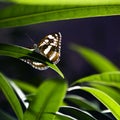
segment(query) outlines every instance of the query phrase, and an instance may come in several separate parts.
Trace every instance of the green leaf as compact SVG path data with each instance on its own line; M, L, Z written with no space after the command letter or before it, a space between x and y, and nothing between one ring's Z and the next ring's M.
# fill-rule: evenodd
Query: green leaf
M23 118L23 113L22 108L18 99L15 93L10 85L9 81L8 83L6 76L5 78L0 72L0 87L2 90L4 94L9 102L13 109L16 114L16 116L17 116L19 120L22 120Z
M109 0L109 2L106 0L95 1L91 0L83 1L85 0L73 0L75 1L63 0L59 1L51 0L44 1L36 0L32 1L34 0L18 0L20 1L16 0L3 0L7 2L8 1L9 2L13 2L23 4L33 4L31 5L35 4L39 5L37 4L44 5L54 5L52 4L56 5L60 4L58 5L79 5L77 4L84 5L100 5L98 4L103 5L105 5L109 3L109 5L112 4L120 4L120 1L118 0Z
M18 80L14 80L15 83L24 91L28 93L35 93L37 89L36 87L28 83Z
M88 112L74 107L68 106L65 107L61 107L61 110L63 114L70 115L72 117L77 119L78 120L97 120Z
M0 55L8 56L20 59L20 58L27 59L36 60L34 61L41 62L47 64L50 68L54 70L63 78L64 78L64 75L63 74L56 65L52 63L46 58L40 54L33 51L29 49L22 47L14 45L2 44L1 42L0 47Z
M91 86L100 90L107 94L112 98L120 105L120 93L119 95L120 91L120 90L116 90L111 87L106 86L102 85L98 85L97 83L91 83Z
M93 50L88 48L76 45L72 45L71 48L75 51L79 53L85 60L97 70L100 72L104 72L117 71L119 70L114 64L105 57L101 55Z
M86 110L97 111L95 110L99 111L99 109L91 102L82 97L75 95L68 95L64 98L66 98L66 100L68 100L78 106L80 106L78 107L84 109L82 110Z
M60 80L47 80L43 82L38 89L36 94L32 100L28 109L25 113L24 116L24 120L54 120L55 116L55 114L58 110L63 101L63 99L66 93L67 87L66 83L64 82L66 81ZM52 113L54 114L51 114Z
M97 89L88 87L82 87L79 89L86 91L90 93L103 103L106 107L110 110L117 120L120 120L120 115L119 113L120 109L120 105L109 96L105 93Z
M116 71L118 72L108 72L100 74L93 75L86 77L80 79L74 82L73 85L78 83L82 83L87 82L88 84L95 83L100 84L107 85L119 88L120 90L120 72Z
M25 106L24 107L28 108L29 104L26 100L27 100L27 98L24 92L11 80L9 80L9 82L12 87L17 95L17 96L23 104L21 104Z
M51 3L51 5L47 4L41 5L18 5L20 4L13 5L4 9L0 11L2 13L0 16L0 27L2 28L7 27L11 27L27 25L33 24L46 22L51 21L65 20L81 18L86 18L98 16L102 16L119 15L120 13L120 2L116 1L117 2L110 2L110 3L106 1L106 2L100 4L100 3L95 1L88 4L90 2L83 1L85 2L81 1L84 3L75 5L73 4L69 5L59 4L55 5ZM15 0L17 1L19 0ZM65 4L65 1L64 2Z

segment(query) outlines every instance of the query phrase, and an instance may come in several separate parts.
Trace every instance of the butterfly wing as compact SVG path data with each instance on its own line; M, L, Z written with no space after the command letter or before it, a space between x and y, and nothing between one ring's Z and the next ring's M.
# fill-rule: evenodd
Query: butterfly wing
M58 63L60 59L61 45L61 34L60 32L58 33L50 34L44 37L37 46L35 44L35 52L39 53L47 58L52 62L55 64L56 64ZM44 70L48 68L48 66L46 64L30 60L31 59L22 59L23 61L29 64L34 68L41 70Z
M44 38L43 38L39 44L38 45L38 46L40 53L41 54L47 58L51 61L56 64L58 63L60 58L61 44L61 33L60 32L58 33L48 35Z

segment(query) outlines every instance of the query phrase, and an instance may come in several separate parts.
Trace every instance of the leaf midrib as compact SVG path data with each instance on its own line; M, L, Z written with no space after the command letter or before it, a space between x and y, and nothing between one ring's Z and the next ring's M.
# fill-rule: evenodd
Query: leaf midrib
M73 8L75 7L72 8L60 9L44 12L40 13L35 13L34 15L34 13L20 16L10 18L10 17L6 19L4 19L4 18L0 20L0 22L3 22L11 20L12 20L20 19L25 18L23 19L31 17L39 16L43 14L44 15L50 13L58 12L65 11L63 12L67 11L74 10L72 9L76 10L88 8L94 8L100 6L98 7L102 6L100 7L105 7L106 6L106 7L110 6L113 7L120 6L120 5L98 5L96 6L80 6L76 8L77 7ZM81 7L81 8L80 9L80 7Z

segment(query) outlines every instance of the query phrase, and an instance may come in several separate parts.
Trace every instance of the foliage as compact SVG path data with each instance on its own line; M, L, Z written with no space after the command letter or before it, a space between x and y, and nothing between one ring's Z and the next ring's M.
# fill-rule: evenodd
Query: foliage
M88 0L86 1L80 0L75 0L72 2L64 0L57 2L54 0L51 1L53 2L49 2L52 0L47 0L47 3L43 3L43 1L35 0L24 0L7 0L10 1L20 2L24 4L14 4L9 6L2 10L1 11L2 14L0 16L0 27L2 28L7 27L11 27L27 25L31 24L40 23L51 21L66 20L71 19L92 17L101 16L120 15L120 1L118 0L109 0L109 3L108 0L100 0L102 1L97 0L97 3L96 1ZM28 5L31 3L32 5ZM23 3L26 2L26 4ZM32 4L32 3L34 3L36 4ZM77 2L79 1L79 3ZM30 2L31 1L33 2Z
M93 50L82 46L76 45L72 45L71 47L74 51L78 53L95 68L100 72L99 74L88 76L77 80L68 87L67 83L62 73L57 66L52 63L47 59L41 55L35 52L25 48L18 46L14 45L0 44L0 55L13 57L19 59L23 58L27 58L41 62L47 65L58 73L63 78L59 79L48 79L41 84L37 87L25 82L20 81L14 81L8 78L0 72L0 87L4 94L6 98L9 102L16 116L16 117L11 116L7 113L0 109L0 115L3 120L19 119L20 120L82 120L87 120L85 119L93 120L102 119L109 120L116 119L120 120L120 113L119 115L120 107L120 99L119 95L120 89L120 75L119 68L116 66L106 58ZM80 0L82 1L77 0L70 2L65 2L65 0L61 0L60 2L56 2L53 0L48 0L46 4L46 2L38 1L10 0L6 0L6 1L16 2L17 4L7 7L1 10L0 23L1 28L27 25L49 21L63 20L68 19L82 18L99 16L120 15L120 4L119 0L110 0L109 3L105 0L94 2L91 0L86 1ZM76 89L79 93L84 92L88 95L93 95L94 102L80 95L75 95L74 92ZM105 109L101 109L100 104L104 105ZM108 113L104 112L108 109ZM96 64L96 61L99 62L99 64ZM71 102L73 106L68 103ZM23 104L19 101L23 101Z

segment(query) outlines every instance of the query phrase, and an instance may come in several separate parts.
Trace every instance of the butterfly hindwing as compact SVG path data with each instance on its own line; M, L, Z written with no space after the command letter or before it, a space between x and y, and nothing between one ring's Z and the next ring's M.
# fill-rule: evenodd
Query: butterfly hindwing
M58 63L60 59L61 43L61 34L59 31L58 33L50 34L44 37L38 44L34 50L36 52L44 56L49 59L49 60L55 64L56 64ZM40 70L44 70L48 68L48 66L46 64L30 60L31 59L23 59L23 61L29 64L33 67Z

